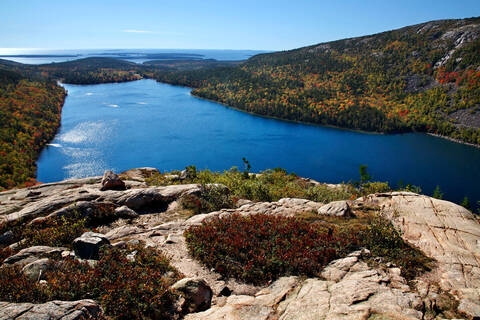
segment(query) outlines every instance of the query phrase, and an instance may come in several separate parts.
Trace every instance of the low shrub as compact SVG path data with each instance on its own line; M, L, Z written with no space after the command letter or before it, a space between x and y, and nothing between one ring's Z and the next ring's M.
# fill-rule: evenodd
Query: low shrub
M102 250L99 262L94 266L80 262L74 259L52 262L50 270L44 274L47 284L43 285L26 278L17 267L5 267L0 274L0 301L41 303L57 299L62 300L95 299L101 304L106 315L114 319L137 319L154 318L169 319L172 314L172 309L177 296L168 288L182 276L169 264L169 260L162 254L154 249L137 246L124 250L114 248ZM129 261L125 255L136 250L135 261Z
M380 217L375 217L370 220L368 224L361 234L362 246L367 247L371 252L373 257L383 257L390 262L401 268L402 272L402 276L408 280L412 280L419 275L430 270L434 267L434 260L428 257L420 250L410 245L403 240L400 234L390 222Z
M115 205L111 204L101 203L103 204L96 204L94 212L83 217L87 226L94 227L112 222L118 219L118 215L115 212ZM73 211L72 218L79 218L79 214Z
M390 222L380 217L367 216L348 219L336 217L322 217L318 215L305 213L295 218L290 218L261 214L244 217L234 214L221 218L215 218L186 230L185 235L191 255L205 264L225 276L256 284L264 284L281 276L290 275L318 276L324 266L332 260L343 257L363 247L369 249L374 257L383 257L383 262L390 262L401 268L402 274L408 281L434 267L434 261L424 255L422 251L411 246L404 241L399 233Z
M378 193L383 193L392 191L390 187L389 186L388 182L368 182L362 185L362 191L361 189L362 194L366 195Z
M356 193L355 187L346 184L339 188L330 188L325 185L315 185L283 169L278 168L264 171L259 174L246 174L240 171L235 166L233 168L222 173L208 171L210 170L195 171L195 175L189 175L187 179L173 181L165 178L166 174L155 174L146 181L151 185L163 185L185 183L198 183L204 185L217 183L225 185L230 192L229 194L230 200L221 202L215 201L217 210L223 205L229 206L234 199L247 199L255 201L277 201L282 198L302 198L322 202L351 199Z
M54 247L63 246L71 247L73 240L88 230L86 228L86 219L62 216L58 218L49 219L40 225L34 224L27 225L22 231L21 238L27 240L22 244L22 248L41 245Z
M14 251L8 247L2 247L4 248L0 248L0 264L7 258L14 254Z
M350 185L341 185L337 188L333 188L325 185L318 185L307 189L304 198L314 201L318 202L327 203L334 201L341 200L346 200L351 199L356 197L356 190Z
M334 229L323 231L306 222L299 219L260 214L245 217L235 214L220 219L216 218L208 221L200 226L194 226L185 231L185 235L190 253L209 267L227 277L234 277L243 281L256 284L264 284L281 276L293 275L318 276L324 266L332 260L344 256L353 249L358 247L358 241L354 235L336 234Z
M33 281L24 275L21 271L21 266L9 266L7 267L2 267L0 274L0 301L13 302L44 302L48 301L48 296L43 287L38 284L38 282Z
M224 208L234 208L234 202L232 198L228 192L224 187L213 185L201 185L201 191L199 196L192 194L183 196L180 202L183 208L191 210L193 214L198 214L200 213L217 211Z

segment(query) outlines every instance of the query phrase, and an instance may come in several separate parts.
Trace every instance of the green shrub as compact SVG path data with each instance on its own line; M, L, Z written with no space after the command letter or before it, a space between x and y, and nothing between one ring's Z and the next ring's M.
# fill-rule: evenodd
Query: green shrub
M281 276L288 275L295 275L318 276L324 266L332 260L344 256L353 249L358 247L358 241L353 234L337 234L334 229L323 231L309 223L298 219L261 214L244 217L236 214L232 214L221 219L217 218L210 220L202 225L189 228L185 233L186 240L190 253L209 267L227 277L233 277L253 284L264 284Z
M346 200L350 199L355 198L356 192L353 187L354 186L348 185L341 185L336 188L332 188L325 185L317 185L306 190L305 197L306 199L318 202L327 203L334 201L341 200Z
M437 185L433 192L433 193L432 197L438 199L443 199L443 194L440 188L441 187Z
M193 214L197 214L201 213L217 211L224 208L234 208L234 203L232 198L224 187L217 185L201 185L201 190L199 196L192 194L187 195L182 197L180 202L183 208L191 210Z
M286 170L278 168L264 171L256 175L252 174L248 174L248 171L240 172L235 166L233 168L222 173L207 170L197 171L195 178L189 178L179 181L171 181L165 178L165 174L158 174L151 177L146 181L151 185L162 185L184 183L198 183L203 185L216 183L225 185L230 191L229 195L231 200L240 199L247 199L255 201L277 201L282 198L303 198L315 201L325 202L329 201L351 199L356 192L352 186L346 185L341 188L330 188L324 185L317 186L293 174L288 174ZM226 204L230 204L230 201L225 201Z
M466 195L461 202L460 205L469 210L471 210L471 207L469 198Z
M362 185L362 193L366 195L377 193L381 193L393 191L390 189L388 182L368 182Z
M371 175L369 174L367 170L369 168L365 165L360 165L359 168L360 180L360 184L363 184L367 182L372 179Z
M361 245L369 249L374 257L384 257L387 261L392 263L401 268L403 277L410 280L423 273L431 270L434 265L434 260L428 257L420 250L411 246L403 240L400 234L390 222L380 217L373 217L369 222L359 237L361 240Z

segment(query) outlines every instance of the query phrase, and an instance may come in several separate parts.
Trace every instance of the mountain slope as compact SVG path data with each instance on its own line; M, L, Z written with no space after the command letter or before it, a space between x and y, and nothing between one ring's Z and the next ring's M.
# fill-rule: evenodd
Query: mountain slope
M437 134L480 145L480 17L471 19L434 21L374 35L335 41L288 51L257 55L237 67L178 72L157 72L154 77L159 81L194 87L193 94L220 102L250 112L286 119L358 129L385 132L420 131Z

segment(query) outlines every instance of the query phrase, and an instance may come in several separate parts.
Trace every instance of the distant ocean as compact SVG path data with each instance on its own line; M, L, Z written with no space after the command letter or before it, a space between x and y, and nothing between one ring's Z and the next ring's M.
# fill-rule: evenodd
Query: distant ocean
M31 49L0 48L0 59L4 59L27 64L42 64L56 62L61 62L91 57L110 57L140 63L147 61L154 60L171 59L168 55L178 56L186 59L190 58L195 59L236 60L244 60L249 58L254 55L267 52L268 51L248 50L221 50L199 49L105 49L61 50Z

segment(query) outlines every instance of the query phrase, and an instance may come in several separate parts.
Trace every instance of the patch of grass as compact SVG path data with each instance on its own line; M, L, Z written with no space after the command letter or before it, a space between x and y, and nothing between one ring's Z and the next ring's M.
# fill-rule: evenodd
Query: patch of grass
M101 304L106 315L114 319L149 319L154 318L167 319L171 317L176 295L168 288L181 277L180 273L170 265L168 259L157 250L138 246L125 249L104 249L98 262L94 267L73 259L51 262L50 270L45 273L47 284L43 285L26 278L17 267L5 267L0 274L0 301L41 303L57 299L62 300L94 299ZM137 251L134 261L129 261L125 256L133 251Z

